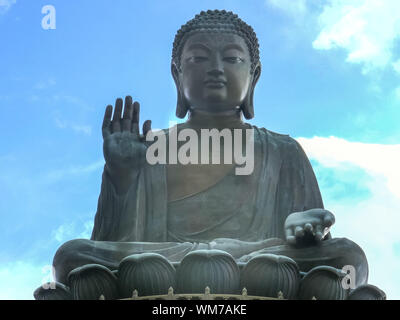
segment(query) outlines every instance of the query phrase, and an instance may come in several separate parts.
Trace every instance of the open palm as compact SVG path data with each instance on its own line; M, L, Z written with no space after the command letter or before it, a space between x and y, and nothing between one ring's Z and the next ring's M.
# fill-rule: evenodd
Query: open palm
M107 166L113 171L122 174L126 171L132 170L138 168L144 163L145 157L146 147L143 142L146 134L151 128L151 121L147 120L143 125L143 136L139 132L139 118L140 106L138 102L132 103L132 99L129 95L125 99L125 105L123 114L122 116L123 102L121 98L116 99L115 110L112 118L112 105L108 105L105 112L102 128L103 140L103 151Z

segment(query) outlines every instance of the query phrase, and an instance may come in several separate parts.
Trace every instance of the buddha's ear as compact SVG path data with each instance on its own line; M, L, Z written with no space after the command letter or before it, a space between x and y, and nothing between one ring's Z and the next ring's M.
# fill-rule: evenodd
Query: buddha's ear
M171 64L171 71L177 90L177 97L176 116L179 118L185 118L186 115L188 111L189 107L186 102L183 95L180 84L179 73L178 69L175 63L173 61Z
M260 77L261 73L261 63L259 62L255 68L252 77L247 95L244 100L240 108L242 110L243 114L246 119L252 119L254 116L254 107L253 102L254 90L257 83Z

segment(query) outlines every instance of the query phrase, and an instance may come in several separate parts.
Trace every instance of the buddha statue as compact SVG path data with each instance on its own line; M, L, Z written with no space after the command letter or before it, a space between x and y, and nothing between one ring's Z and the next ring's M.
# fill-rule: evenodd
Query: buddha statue
M139 130L140 105L129 96L117 99L114 108L110 104L106 108L102 128L105 163L100 194L91 239L77 239L66 242L56 252L53 263L57 283L67 284L70 272L85 265L98 264L112 271L117 269L121 261L130 255L156 253L173 263L180 263L185 256L198 250L221 250L232 256L237 263L245 263L257 256L267 254L285 256L295 261L303 273L319 266L327 266L339 269L347 265L355 267L357 286L367 284L368 264L365 254L357 244L346 238L332 238L330 230L335 221L334 215L324 207L317 181L311 165L300 144L288 135L280 134L246 123L256 115L253 100L255 88L261 74L258 39L253 29L233 13L222 10L202 11L182 26L176 34L172 52L171 71L177 90L176 116L188 120L171 128L159 131L169 137L188 128L199 134L205 129L229 130L228 132L252 130L252 139L243 139L242 144L253 143L254 166L251 174L236 174L237 163L181 163L176 161L152 164L146 161L147 150L156 142L147 139L152 132L150 120L145 121L141 134ZM220 139L220 146L223 150L226 139ZM185 141L177 141L178 147L183 145ZM211 151L208 157L214 157Z

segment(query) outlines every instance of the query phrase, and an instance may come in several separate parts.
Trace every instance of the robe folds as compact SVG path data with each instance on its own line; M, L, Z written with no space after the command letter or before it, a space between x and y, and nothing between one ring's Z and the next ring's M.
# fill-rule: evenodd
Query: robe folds
M317 181L307 156L297 141L287 135L278 134L265 129L252 126L254 130L254 170L252 174L245 176L236 175L232 172L208 189L191 196L168 203L167 189L166 164L146 165L136 173L136 179L126 194L118 195L105 169L104 173L95 221L91 239L99 241L138 242L207 242L217 238L233 238L245 241L258 241L270 238L284 238L284 222L289 213L316 208L324 208Z

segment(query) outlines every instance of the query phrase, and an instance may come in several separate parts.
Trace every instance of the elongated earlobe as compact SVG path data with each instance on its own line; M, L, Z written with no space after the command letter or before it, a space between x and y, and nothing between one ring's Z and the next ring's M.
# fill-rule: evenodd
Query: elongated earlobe
M171 65L171 71L177 90L177 97L176 116L179 118L185 118L189 108L189 106L186 101L186 100L183 95L183 93L180 87L179 76L179 72L175 64L173 62Z
M240 107L240 108L242 111L245 118L248 119L248 120L253 118L254 117L254 113L253 98L254 88L250 86L249 91L243 103Z
M181 91L178 87L177 90L177 101L176 112L176 116L179 118L185 118L186 115L188 111L189 107L185 102L185 100Z
M252 119L254 116L254 103L253 105L254 90L261 73L261 64L258 64L255 69L253 73L252 81L249 88L248 92L240 108L242 110L243 114L246 119Z

